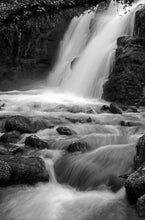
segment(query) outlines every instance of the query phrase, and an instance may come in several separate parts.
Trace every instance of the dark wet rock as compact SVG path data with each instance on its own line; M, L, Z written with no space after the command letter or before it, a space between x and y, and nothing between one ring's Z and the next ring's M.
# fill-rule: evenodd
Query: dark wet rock
M89 148L88 144L83 142L77 141L72 143L65 149L65 150L70 153L79 152L85 153L86 152L90 149Z
M24 144L8 144L4 146L7 148L7 149L9 153L9 154L14 155L18 154L22 155L28 150Z
M134 36L138 36L139 37L144 38L145 34L145 7L142 7L141 9L136 12L135 19L134 32Z
M85 118L70 118L66 117L67 120L73 123L83 123L81 124L86 123L91 123L92 122L92 118L91 117Z
M127 105L138 105L141 99L142 100L144 95L145 81L145 73L144 75L145 69L145 38L133 37L123 36L125 37L120 37L117 41L116 59L115 62L113 69L109 76L108 81L104 84L103 98L108 101L119 103ZM142 19L140 22L142 23Z
M49 149L49 144L46 142L42 140L35 135L30 135L32 136L28 136L25 141L25 143L26 145L32 147L30 148L34 148L37 149L35 148L40 149Z
M116 105L114 104L110 104L109 111L110 113L117 114L122 114L122 110Z
M145 217L145 193L143 196L138 199L137 204L137 211L140 217Z
M2 186L6 184L7 185L11 178L11 168L8 163L0 159L0 186Z
M109 106L105 105L103 105L100 110L102 111L100 112L109 112Z
M20 136L21 135L19 131L13 131L5 133L0 137L0 141L4 143L15 143L19 140Z
M144 135L141 137L140 138L136 146L137 152L136 150L135 163L135 167L136 169L140 167L144 162L145 164L145 135Z
M60 135L64 135L68 136L76 134L76 132L71 129L70 129L66 127L59 127L56 129L57 131Z
M86 119L87 124L88 123L91 123L92 122L92 118L90 117Z
M121 109L118 105L114 104L110 104L110 106L106 105L103 105L100 110L101 110L101 112L111 113L116 114L122 114L122 110Z
M1 168L0 177L0 186L2 186L14 184L34 184L41 181L47 181L49 180L49 176L44 163L42 159L38 157L6 157L2 159L0 157L0 170Z
M143 165L136 171L129 176L125 183L125 186L128 197L132 200L130 201L134 201L136 202L138 198L139 198L145 194L145 164Z
M21 133L32 133L36 130L33 127L32 123L30 119L23 116L11 116L13 117L8 117L10 118L6 119L4 129L5 127L6 132L17 131L19 131Z
M140 126L143 125L139 122L127 121L120 121L120 125L122 126L129 127Z

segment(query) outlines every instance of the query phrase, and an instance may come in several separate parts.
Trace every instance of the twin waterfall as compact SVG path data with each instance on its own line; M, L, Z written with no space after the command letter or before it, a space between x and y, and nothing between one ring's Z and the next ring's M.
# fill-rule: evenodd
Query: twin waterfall
M104 82L107 78L112 67L114 61L117 38L121 36L128 35L133 35L134 26L135 12L138 6L142 3L141 1L131 6L129 6L124 9L122 4L117 4L112 0L108 9L101 12L96 8L96 12L85 12L82 16L73 18L61 44L57 60L55 65L48 79L49 85L51 87L56 87L62 91L74 93L79 96L100 98L102 94L102 89Z

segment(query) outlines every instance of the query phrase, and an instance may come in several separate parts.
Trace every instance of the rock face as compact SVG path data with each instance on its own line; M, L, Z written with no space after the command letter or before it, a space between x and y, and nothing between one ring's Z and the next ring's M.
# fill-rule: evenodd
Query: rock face
M0 186L4 186L14 184L34 184L40 181L47 181L49 180L49 176L44 163L42 159L38 157L18 157L12 158L8 157L4 157L1 159L0 157Z
M122 111L120 107L115 104L112 104L111 102L110 106L104 105L102 106L100 110L102 111L100 112L105 112L115 114L122 114L123 111Z
M8 132L17 131L21 133L32 133L36 130L33 127L33 126L30 119L22 116L13 116L9 118L5 121L5 123L4 127L6 132Z
M119 103L130 105L138 104L143 98L145 83L145 74L144 76L145 68L145 39L141 38L125 37L120 37L117 42L116 59L114 67L112 71L109 76L108 80L104 86L103 98L106 100Z
M59 127L56 129L59 134L61 135L65 135L69 136L75 134L76 134L76 132L66 127Z
M145 161L145 135L143 135L139 140L136 146L137 152L136 151L135 162L135 167L136 169L140 167Z
M19 140L20 136L21 135L19 131L10 131L12 132L8 132L4 134L0 137L0 141L2 141L4 143L15 143Z
M137 210L140 217L145 217L145 135L143 135L139 140L136 147L137 149L137 151L134 162L135 167L133 172L127 179L125 183L125 185L126 191L128 196L131 201L136 203L137 205Z
M132 201L137 201L138 199L139 198L145 194L145 165L142 166L136 171L132 174L130 175L126 181L125 185L127 193L129 197Z
M145 36L145 7L143 7L143 8L139 10L136 12L135 23L134 31L134 35L137 36L144 38Z
M133 37L129 36L123 36L118 39L117 44L116 57L114 67L112 71L109 76L108 80L104 86L103 99L114 102L121 103L129 105L145 105L145 73L144 75L145 69L145 6L143 8L136 12L135 20L134 35Z
M35 135L34 135L27 137L25 141L25 144L35 149L37 148L38 149L49 149L49 144L46 142L42 140Z
M1 56L0 57L0 84L1 90L10 90L18 88L18 89L22 86L27 86L29 82L41 80L45 78L48 73L48 71L54 63L56 56L60 40L62 38L65 31L72 17L72 13L67 10L60 14L55 15L55 17L50 19L50 16L46 14L39 16L33 17L26 20L15 23L10 24L1 26L0 37L1 44L0 45ZM23 81L21 80L23 77Z
M138 199L137 206L137 210L140 217L145 217L145 195L144 195Z
M72 153L79 152L84 153L88 151L89 149L89 148L88 144L83 142L77 141L78 142L74 142L69 145L66 149L67 152Z

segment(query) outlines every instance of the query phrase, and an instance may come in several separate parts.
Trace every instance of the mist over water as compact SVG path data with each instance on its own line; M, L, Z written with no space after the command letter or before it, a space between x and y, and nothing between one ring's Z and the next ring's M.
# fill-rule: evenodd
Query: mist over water
M57 60L51 74L48 78L49 89L46 87L40 90L2 92L0 102L1 106L0 117L0 126L3 122L2 119L12 115L22 115L28 117L32 122L42 126L42 128L34 134L49 144L50 149L41 150L36 154L43 159L50 178L49 183L42 183L32 187L28 186L17 186L0 188L0 220L140 220L133 205L129 204L123 185L124 183L123 175L130 174L133 168L133 161L136 151L136 144L140 136L144 135L145 125L145 118L143 112L132 113L126 112L119 114L104 113L100 110L103 104L110 104L100 99L102 92L102 86L108 75L113 64L117 37L124 35L133 35L135 12L140 4L144 4L144 1L140 1L123 10L122 5L111 2L109 8L100 12L86 12L79 17L73 18L61 44ZM83 143L87 148L85 152L68 153L66 149L70 144L77 142ZM74 132L71 136L60 135L56 129L62 125ZM17 144L23 145L28 134L23 134ZM133 123L130 127L126 126L121 126L121 121L125 121ZM1 128L0 133L4 134Z

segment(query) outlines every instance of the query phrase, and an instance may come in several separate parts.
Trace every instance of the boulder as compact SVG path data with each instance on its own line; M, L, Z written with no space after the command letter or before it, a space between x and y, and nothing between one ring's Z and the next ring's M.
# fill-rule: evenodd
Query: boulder
M6 119L4 127L6 132L17 131L21 133L33 133L35 130L31 121L29 118L22 116L11 116L13 117L8 117L10 118Z
M120 107L115 104L111 103L110 106L106 105L103 105L100 110L102 111L100 112L103 112L115 114L122 114L122 111Z
M49 149L49 144L46 142L42 140L35 135L30 135L32 136L28 136L25 141L25 143L26 145L31 147L32 148L37 149L35 148L40 149Z
M125 183L125 186L128 197L132 200L130 201L135 201L135 203L138 199L139 198L145 194L145 164L143 164L140 168L129 176Z
M20 136L21 135L19 131L10 131L12 132L7 132L3 134L0 138L0 141L4 143L15 143L19 140Z
M85 118L70 118L66 117L65 119L71 122L72 123L91 123L92 122L92 118L91 117Z
M107 105L103 105L100 110L102 111L100 112L109 112L109 106Z
M145 193L143 196L138 199L137 204L137 211L140 217L144 217L145 219Z
M21 155L25 153L26 151L27 150L25 145L23 144L14 144L10 143L12 144L8 144L5 146L8 150L9 154L13 155L20 154Z
M0 170L1 168L0 177L0 186L4 186L14 184L34 184L41 181L47 181L49 180L49 176L45 166L45 164L41 158L37 157L2 157L4 158L0 158Z
M123 126L128 127L141 126L143 124L139 122L127 121L120 121L120 125Z
M79 141L75 141L77 142L72 142L65 150L70 153L79 152L84 153L88 151L89 149L89 147L87 143L81 142Z
M109 111L110 113L117 114L122 114L122 110L116 105L114 104L110 104Z
M140 167L145 161L145 135L144 135L141 137L140 138L136 146L137 152L136 150L135 163L135 167L136 169Z
M68 136L76 134L76 132L66 127L59 127L56 129L57 131L60 135L64 135Z

